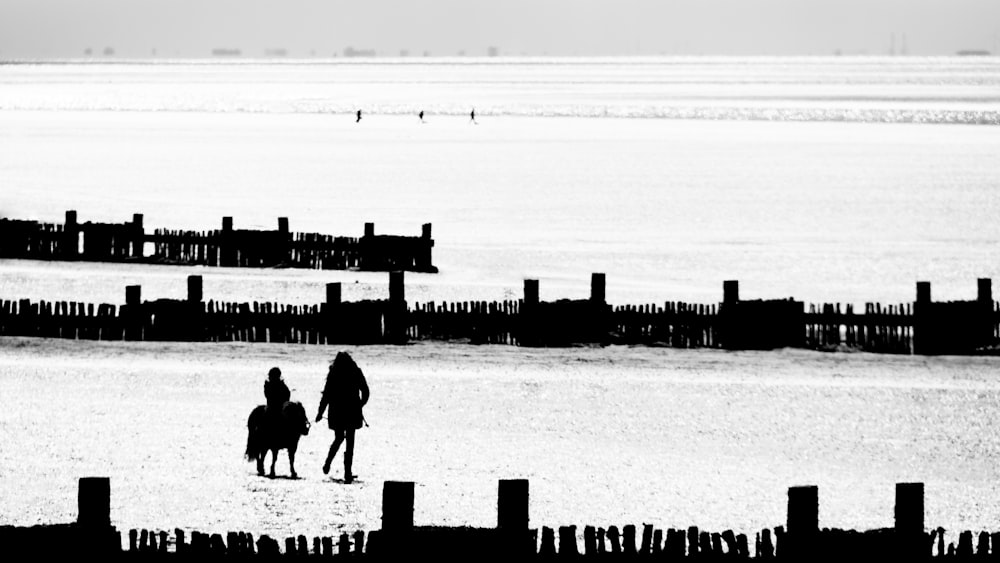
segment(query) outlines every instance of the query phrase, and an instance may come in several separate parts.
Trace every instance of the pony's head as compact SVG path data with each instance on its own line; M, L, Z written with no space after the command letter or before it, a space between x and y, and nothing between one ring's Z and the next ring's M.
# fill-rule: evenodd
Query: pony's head
M301 403L297 402L289 402L286 408L285 415L292 428L301 435L308 435L311 425L305 410Z

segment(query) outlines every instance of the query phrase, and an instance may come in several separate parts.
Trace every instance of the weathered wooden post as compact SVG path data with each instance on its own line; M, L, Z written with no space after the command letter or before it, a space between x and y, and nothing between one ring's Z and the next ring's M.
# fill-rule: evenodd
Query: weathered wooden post
M523 304L524 308L534 310L539 303L539 281L536 279L524 279L524 295Z
M722 348L727 349L738 349L743 347L738 336L738 328L739 323L737 306L739 302L739 280L724 280L723 285L723 300L716 320L718 324L717 331L717 337Z
M144 218L143 214L138 213L134 214L131 226L132 234L130 257L134 259L140 259L144 257L144 249L145 239L143 222Z
M794 558L804 557L809 551L816 551L819 546L814 545L818 535L818 486L799 486L788 488L787 532L786 541L782 547L782 556L790 556Z
M413 530L414 482L385 481L383 487L382 510L382 531L386 533L405 533Z
M77 523L86 526L110 526L110 479L106 477L84 477L79 479L78 490L78 516Z
M432 231L432 223L427 223L422 225L422 230L419 250L415 258L415 263L417 271L430 272L437 272L437 268L433 267L432 254L432 249L434 245L431 233Z
M559 526L559 542L558 553L561 558L571 557L575 557L579 555L579 551L577 543L576 532L576 525Z
M371 237L375 236L374 223L366 222L364 225L364 237Z
M203 281L201 275L189 275L187 278L187 301L190 303L201 303L203 300Z
M925 541L924 518L924 483L896 483L894 514L895 526L894 530L896 543L895 547L897 556L907 560L914 560L926 558L930 555L927 551L928 545Z
M342 287L340 282L326 283L326 304L328 308L332 309L339 305L340 305L342 297Z
M517 340L519 344L532 346L541 344L539 338L541 333L539 323L545 321L539 317L539 281L535 279L524 279L524 297L519 311Z
M237 259L237 251L232 217L227 216L222 218L222 231L219 238L219 265L225 267L233 267L238 266Z
M997 343L994 333L995 326L994 319L994 304L992 292L992 282L990 278L979 278L977 281L977 305L981 319L978 324L976 333L979 347L986 347L995 345Z
M405 296L404 271L399 270L390 272L389 287L389 300L386 323L386 337L389 342L396 343L404 343L407 339L407 306Z
M142 340L142 328L144 323L142 318L141 293L141 286L137 285L126 286L126 301L125 306L121 307L120 313L124 331L124 340Z
M723 284L724 295L723 298L723 304L729 304L739 302L739 280L726 280Z
M525 479L500 479L498 483L497 518L497 526L502 552L509 557L519 557L533 554L535 549L534 540L530 541L529 530L529 481Z
M77 221L77 211L68 209L65 213L65 222L63 232L63 238L61 242L61 254L68 260L73 260L77 258L79 253L79 236L80 230Z
M926 354L931 352L934 346L932 332L934 327L931 317L932 298L931 293L931 282L919 281L916 284L916 299L913 309L913 354Z
M602 304L606 303L606 277L604 273L592 273L591 284L591 290L590 301L593 303Z

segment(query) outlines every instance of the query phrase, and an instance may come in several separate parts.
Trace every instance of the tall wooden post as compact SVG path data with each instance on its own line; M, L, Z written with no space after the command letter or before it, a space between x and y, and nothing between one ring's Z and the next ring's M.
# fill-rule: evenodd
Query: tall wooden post
M227 267L233 267L237 266L237 251L232 217L227 216L222 218L222 231L219 243L220 266Z
M924 483L896 483L894 515L895 519L895 530L897 534L914 535L924 534Z
M606 277L604 273L592 273L591 284L591 294L590 299L592 303L604 304L606 301Z
M501 529L520 530L527 530L529 526L529 481L525 479L502 480L498 481L498 503L497 507L498 521L497 527Z
M786 541L782 549L782 555L790 555L794 558L801 558L806 556L809 550L815 551L819 548L814 543L818 535L818 486L800 486L788 488L787 530Z
M63 235L63 239L61 243L61 250L66 259L70 260L77 259L79 252L79 235L80 231L77 219L77 211L68 209L65 213L65 221Z
M141 286L137 285L126 286L126 300L125 305L121 308L120 313L124 332L123 336L124 340L129 340L133 341L142 340L142 332L143 320L141 315L142 311L141 300Z
M931 316L932 299L931 294L931 282L919 281L916 284L916 299L913 309L913 353L918 354L927 354L932 352L934 345L932 332L934 328Z
M91 527L105 527L110 526L110 479L106 477L85 477L79 479L78 498L78 516L77 523L82 526Z
M534 279L524 279L524 297L523 301L524 307L533 309L539 304L539 281Z
M342 299L341 290L342 287L340 282L326 283L326 304L329 310L340 304Z
M374 223L366 222L364 225L364 237L371 237L375 236Z
M138 213L133 214L132 227L132 232L131 251L130 256L134 259L140 259L144 257L144 246L145 242L143 222L144 218L143 214Z
M723 304L731 304L739 301L739 280L726 280L723 284L723 289L724 293L723 300Z
M202 275L189 275L187 279L187 300L191 303L199 303L203 301L203 290Z
M413 531L414 482L385 481L383 485L382 510L382 531L386 533L403 533Z

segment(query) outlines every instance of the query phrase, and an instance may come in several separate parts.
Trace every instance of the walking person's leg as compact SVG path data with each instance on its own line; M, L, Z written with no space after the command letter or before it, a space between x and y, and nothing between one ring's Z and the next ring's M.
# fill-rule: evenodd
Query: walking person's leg
M335 440L331 445L325 462L323 468L323 473L328 475L332 461L340 447L341 444L344 440L344 430L335 430ZM352 441L353 443L353 436Z
M344 454L344 466L345 472L344 476L345 482L352 482L354 476L352 472L353 453L355 440L355 429L351 428L346 430L346 446Z

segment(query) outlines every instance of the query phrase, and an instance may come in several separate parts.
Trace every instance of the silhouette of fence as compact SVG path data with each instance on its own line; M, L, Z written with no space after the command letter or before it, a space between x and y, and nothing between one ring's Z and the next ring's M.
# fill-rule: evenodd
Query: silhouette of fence
M278 230L234 230L232 217L223 217L222 230L192 231L157 229L148 234L143 227L143 215L135 214L131 223L78 223L76 211L67 211L64 226L23 220L0 219L0 258L113 262L135 262L234 267L279 267L321 269L354 269L376 271L402 270L434 273L437 269L432 263L431 224L424 224L420 237L376 235L373 223L366 223L363 237L358 238L334 236L316 233L289 232L288 218L278 218Z
M499 480L495 528L414 526L414 482L387 481L383 485L381 530L308 538L304 534L285 538L283 544L268 536L244 532L212 533L154 530L129 530L127 549L110 516L110 479L101 477L80 478L78 519L75 523L27 527L0 526L0 543L5 550L35 555L41 546L49 557L96 557L145 561L172 558L216 560L287 558L392 561L408 559L513 561L524 560L554 561L593 560L636 561L689 560L705 561L756 560L787 561L821 560L840 561L848 559L910 561L993 559L1000 556L1000 533L979 532L974 549L972 530L958 533L958 543L946 542L944 528L927 531L924 520L924 483L896 483L893 527L864 531L819 528L819 492L816 486L789 487L786 523L752 533L754 537L729 530L714 532L693 527L663 530L645 522L640 529L632 524L582 527L583 549L576 525L530 528L528 480Z
M389 299L342 302L340 283L327 284L325 302L312 305L292 305L264 302L203 302L201 276L188 276L188 298L142 301L140 286L127 286L125 305L18 300L0 302L0 336L28 336L103 340L228 341L324 344L381 344L425 340L528 346L560 346L617 344L737 350L763 350L787 347L823 350L853 349L881 353L914 354L995 354L1000 337L1000 307L992 300L991 279L980 279L976 301L932 302L929 282L917 282L917 301L898 305L866 304L864 314L839 304L805 305L795 300L740 300L737 281L723 283L723 303L710 305L675 302L655 304L610 306L605 300L605 274L593 274L590 299L543 302L538 299L538 280L525 280L523 300L409 304L405 301L404 273L390 272Z

